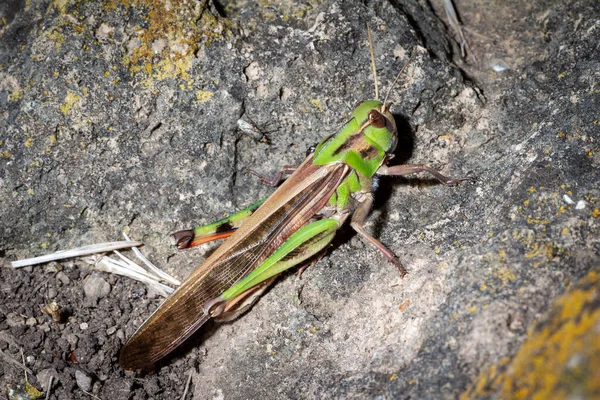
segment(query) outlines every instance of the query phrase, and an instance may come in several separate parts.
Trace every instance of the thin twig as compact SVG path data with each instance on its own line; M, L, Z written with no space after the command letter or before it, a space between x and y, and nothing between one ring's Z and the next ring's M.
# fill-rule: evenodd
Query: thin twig
M194 371L195 370L191 369L185 387L184 391L180 400L185 400L185 396L186 397L188 392Z
M477 59L474 53L471 49L469 44L466 39L463 33L462 28L451 0L444 0L444 7L449 23L459 36L461 40L460 45L462 58L466 58L465 47L469 52L474 61L477 62Z
M26 372L32 375L33 375L33 371L28 368L19 362L13 359L12 357L0 350L0 358L4 359L7 363L11 364L16 367L25 369Z
M52 386L52 384L54 377L53 375L50 375L50 380L49 378L48 386L45 398L45 400L48 400L51 392Z
M102 400L99 397L90 392L88 392L80 388L81 391L86 394L90 396L95 399L100 400Z
M25 359L24 355L23 350L21 347L20 350L22 361L23 369L24 367L25 382L28 382L27 368L26 366Z

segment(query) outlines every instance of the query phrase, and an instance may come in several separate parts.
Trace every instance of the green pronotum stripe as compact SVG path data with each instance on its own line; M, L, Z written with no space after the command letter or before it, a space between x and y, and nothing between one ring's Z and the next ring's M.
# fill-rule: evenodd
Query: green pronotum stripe
M297 231L270 256L259 266L248 275L229 289L223 293L221 297L224 301L228 301L238 296L251 288L282 271L282 269L274 268L280 260L309 240L322 233L328 231L334 232L339 226L339 221L332 219L325 219L316 221L302 227Z

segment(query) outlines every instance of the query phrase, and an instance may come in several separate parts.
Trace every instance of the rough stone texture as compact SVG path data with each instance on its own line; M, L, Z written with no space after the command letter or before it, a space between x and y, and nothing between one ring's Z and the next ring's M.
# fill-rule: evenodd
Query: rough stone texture
M182 395L189 370L193 369L193 398L456 398L482 370L517 351L528 328L570 284L599 264L599 82L600 5L587 1L455 2L464 23L486 38L466 34L480 63L459 60L453 36L446 30L441 4L415 1L348 1L224 3L217 8L193 2L139 0L77 1L11 0L0 7L0 257L12 260L95 242L120 239L121 229L145 243L145 254L169 272L183 279L215 246L177 252L169 245L168 232L211 221L267 195L272 190L244 172L251 167L268 176L281 165L298 163L310 146L342 126L346 114L357 102L374 96L365 23L373 28L379 79L384 92L414 48L417 55L391 95L401 134L395 163L424 162L455 176L476 175L478 182L448 189L424 177L382 180L368 228L398 255L410 272L403 280L391 264L347 229L340 233L328 255L301 277L288 273L245 316L230 324L206 326L152 374L139 379L118 369L118 349L161 300L147 298L144 285L105 274L111 295L86 303L83 287L91 269L81 261L62 263L63 276L44 268L0 269L0 350L19 361L21 347L33 372L56 369L58 381L49 398L90 398L77 387L75 370L94 377L93 393L102 398L176 398ZM244 113L270 133L272 144L256 143L236 133L236 120ZM38 308L53 298L69 317L65 324L55 324ZM22 371L5 362L0 364L0 388L23 381ZM496 74L489 66L499 58L511 68ZM24 324L32 316L38 325Z

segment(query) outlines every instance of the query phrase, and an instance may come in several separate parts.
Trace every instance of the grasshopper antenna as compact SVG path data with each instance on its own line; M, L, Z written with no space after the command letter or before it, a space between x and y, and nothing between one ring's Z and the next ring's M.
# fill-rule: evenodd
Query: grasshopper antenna
M407 67L416 54L416 48L415 48L412 53L408 60L407 60L389 88L384 100L383 103L385 105L390 94L393 88L401 75Z
M377 74L375 60L374 50L372 36L370 28L368 24L367 25L367 31L369 42L370 50L371 62L372 70L374 78L375 92L375 98L379 100L379 95L377 78Z

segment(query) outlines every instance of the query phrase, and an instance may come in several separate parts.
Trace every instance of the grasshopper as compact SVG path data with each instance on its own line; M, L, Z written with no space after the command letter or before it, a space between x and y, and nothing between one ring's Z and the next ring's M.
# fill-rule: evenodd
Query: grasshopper
M392 84L384 100L366 100L359 104L352 112L349 120L339 132L322 140L298 167L284 167L273 180L262 179L273 184L279 183L283 174L290 175L272 195L229 217L200 228L176 232L173 236L179 249L219 239L227 238L144 323L127 342L120 354L120 365L127 370L142 369L158 361L176 348L211 318L221 322L234 319L249 308L283 271L306 262L326 249L337 231L350 217L350 225L356 232L379 250L405 275L406 270L391 251L365 230L364 224L374 201L373 195L378 175L405 175L426 171L443 184L456 185L471 178L455 179L444 175L430 167L423 164L387 166L397 144L397 129L387 98L409 59ZM379 98L371 34L368 29L371 52L372 67L375 78L375 97Z

